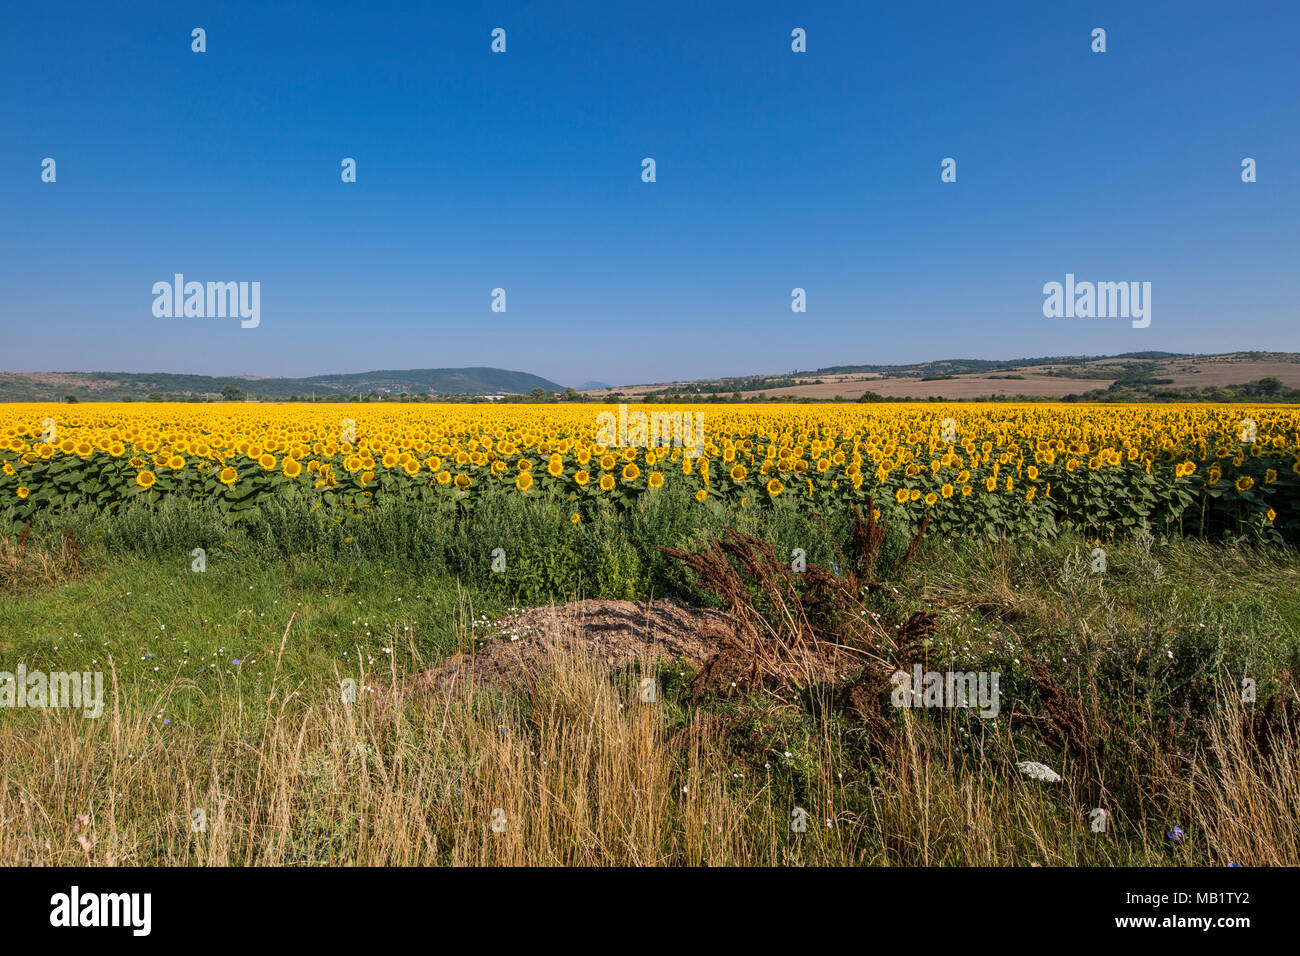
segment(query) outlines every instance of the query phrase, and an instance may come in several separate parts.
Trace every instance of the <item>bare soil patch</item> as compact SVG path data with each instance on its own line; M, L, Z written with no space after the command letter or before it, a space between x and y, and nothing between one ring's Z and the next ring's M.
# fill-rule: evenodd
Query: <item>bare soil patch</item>
M547 660L556 656L593 658L598 664L613 671L639 659L687 662L697 667L717 653L717 640L735 629L730 615L717 610L694 607L676 599L637 601L591 599L527 610L493 627L505 633L490 639L478 652L454 654L436 667L408 678L404 689L408 693L448 690L465 681L500 687L525 684L548 671Z

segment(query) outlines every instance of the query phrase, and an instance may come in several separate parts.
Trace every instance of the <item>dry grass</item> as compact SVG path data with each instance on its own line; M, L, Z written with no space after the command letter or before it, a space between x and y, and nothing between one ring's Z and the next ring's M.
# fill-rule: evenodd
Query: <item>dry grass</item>
M150 699L117 688L99 721L47 710L0 726L0 865L320 865L701 865L870 864L900 865L1091 865L1162 862L1300 865L1300 751L1294 727L1277 727L1264 758L1230 700L1212 719L1210 745L1183 770L1172 764L1142 783L1153 804L1166 799L1199 847L1182 858L1164 837L1165 817L1115 817L1106 836L1089 833L1086 815L1093 801L1067 762L1061 784L1043 785L1017 774L1010 733L992 733L982 741L963 740L955 725L903 712L867 779L845 752L845 729L830 718L818 720L801 756L808 769L796 794L782 776L746 771L726 757L723 723L696 709L673 731L669 701L642 701L633 675L611 676L591 661L556 659L548 676L512 699L478 692L397 699L381 709L364 692L358 705L344 705L335 687L286 686L276 677L265 691L225 692L213 727L168 733L154 717L172 697L192 691L179 681ZM807 810L807 833L791 832L794 808ZM202 833L189 827L195 807L208 814ZM506 821L501 833L491 827L497 809Z
M0 730L0 865L63 865L85 862L77 816L89 817L90 863L187 865L312 864L423 865L436 864L723 864L748 857L741 804L726 794L707 728L680 753L669 748L663 706L640 701L637 686L613 683L593 662L556 660L554 672L522 698L508 701L471 691L376 708L365 693L353 707L333 687L308 696L304 688L273 686L260 711L243 695L222 707L212 733L162 733L154 716L171 695L186 693L184 683L173 684L157 699L116 699L100 721L43 712L22 728L10 720ZM207 812L205 831L191 832L191 812L198 807ZM497 810L506 822L501 833L491 827Z

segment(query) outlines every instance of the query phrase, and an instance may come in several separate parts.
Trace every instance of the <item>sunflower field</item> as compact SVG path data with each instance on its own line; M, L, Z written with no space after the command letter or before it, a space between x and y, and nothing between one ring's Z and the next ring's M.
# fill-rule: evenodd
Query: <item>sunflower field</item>
M276 497L309 502L308 506L359 515L386 498L470 512L485 493L555 500L559 519L578 522L600 509L624 510L646 495L677 494L684 506L751 511L791 507L821 516L870 503L890 519L914 528L925 515L939 534L1047 537L1066 527L1103 538L1126 533L1142 522L1184 534L1298 540L1300 528L1300 410L1293 406L1004 404L643 405L634 408L678 427L682 416L695 418L695 442L615 441L599 422L616 407L587 405L185 404L109 404L0 406L0 522L14 531L39 512L88 505L107 513L176 496L217 510L234 522L255 520L263 503Z

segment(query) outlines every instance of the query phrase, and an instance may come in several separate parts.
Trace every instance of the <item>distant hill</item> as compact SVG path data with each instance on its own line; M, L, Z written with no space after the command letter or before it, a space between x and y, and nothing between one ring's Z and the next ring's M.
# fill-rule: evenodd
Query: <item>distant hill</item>
M563 392L563 386L531 373L485 367L389 370L292 378L264 378L245 376L216 377L167 373L104 372L0 372L0 402L39 401L60 401L70 394L80 401L143 400L156 393L174 399L195 398L218 398L226 386L233 386L251 398L285 399L296 396L310 397L364 395L375 392L382 396L429 393L447 395L526 394L539 387L548 392Z
M585 391L591 401L703 401L985 400L1132 401L1300 401L1300 353L1247 352L1206 355L1147 351L1108 356L1064 356L999 360L947 359L904 365L867 364L841 365L804 371L637 385Z
M592 380L580 387L578 401L759 401L1046 400L1069 401L1300 401L1300 353L1254 351L1206 355L1150 351L1108 356L1064 356L999 360L949 359L904 365L842 365L802 371L612 387ZM541 388L545 401L576 399L561 385L530 373L486 367L388 370L294 378L222 377L166 373L89 372L41 373L0 372L0 402L39 401L114 401L159 398L176 401L221 399L226 388L240 390L231 397L272 400L335 400L440 396L449 401L475 401L474 396L521 396L525 402L540 398L530 394Z

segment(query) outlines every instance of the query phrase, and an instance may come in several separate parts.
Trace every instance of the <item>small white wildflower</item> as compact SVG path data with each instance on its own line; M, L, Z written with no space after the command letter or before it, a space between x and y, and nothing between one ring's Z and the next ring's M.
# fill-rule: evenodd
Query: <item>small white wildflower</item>
M1058 782L1062 778L1053 770L1045 764L1032 761L1021 761L1016 764L1019 770L1025 775L1033 779L1045 782Z

